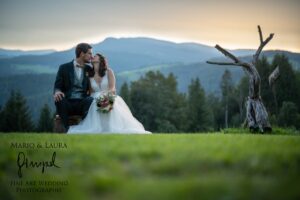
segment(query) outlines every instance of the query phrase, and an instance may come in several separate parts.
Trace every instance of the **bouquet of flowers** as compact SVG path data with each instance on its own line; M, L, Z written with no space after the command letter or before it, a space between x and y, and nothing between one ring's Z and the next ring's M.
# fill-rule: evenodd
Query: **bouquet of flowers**
M98 108L97 110L103 113L108 113L113 109L113 105L116 97L116 95L115 95L111 92L104 92L106 93L101 93L96 99L96 104Z

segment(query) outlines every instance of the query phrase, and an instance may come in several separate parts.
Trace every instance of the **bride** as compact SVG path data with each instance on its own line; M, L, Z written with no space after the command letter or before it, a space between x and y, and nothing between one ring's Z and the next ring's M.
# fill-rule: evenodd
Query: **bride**
M145 130L143 126L132 114L130 110L124 101L120 96L116 96L113 106L113 108L110 112L106 113L102 113L97 110L96 99L100 95L104 92L110 92L115 93L115 77L113 72L107 65L106 59L100 54L97 54L93 57L92 62L94 70L94 76L90 78L91 91L91 95L94 99L90 107L87 115L78 125L70 126L68 132L69 134L80 133L139 133L141 134L152 133Z

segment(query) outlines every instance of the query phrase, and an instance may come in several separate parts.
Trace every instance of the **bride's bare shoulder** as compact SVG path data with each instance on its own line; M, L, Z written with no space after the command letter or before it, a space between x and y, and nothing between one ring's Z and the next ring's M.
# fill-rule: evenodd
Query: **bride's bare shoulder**
M109 73L113 73L113 70L111 68L107 68L107 72Z

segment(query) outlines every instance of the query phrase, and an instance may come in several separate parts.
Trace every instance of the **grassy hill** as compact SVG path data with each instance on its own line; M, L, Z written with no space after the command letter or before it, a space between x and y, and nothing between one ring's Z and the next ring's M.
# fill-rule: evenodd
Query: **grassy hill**
M242 199L300 199L300 137L286 130L281 130L280 133L285 135L272 135L234 134L240 130L230 130L211 134L165 134L143 135L70 135L48 134L0 134L1 165L0 178L0 199L111 199L150 199ZM46 161L51 160L52 154L56 152L55 164L61 168L48 167L42 174L42 168L22 168L22 178L18 177L17 159L19 152L23 152L29 160L40 161ZM15 147L16 143L22 146L24 142L29 144L27 148ZM64 148L58 148L57 143L65 144ZM56 144L57 147L49 148L49 144ZM39 185L47 182L47 186ZM52 191L42 192L47 189ZM36 147L41 144L41 148Z

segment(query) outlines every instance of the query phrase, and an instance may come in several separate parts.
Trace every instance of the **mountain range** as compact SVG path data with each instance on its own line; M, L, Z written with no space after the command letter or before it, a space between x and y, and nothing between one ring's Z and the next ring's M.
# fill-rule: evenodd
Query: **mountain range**
M11 57L13 57L25 55L42 55L52 53L56 51L54 50L50 50L52 49L46 50L33 50L29 51L19 50L12 50L4 49L0 48L0 58Z

